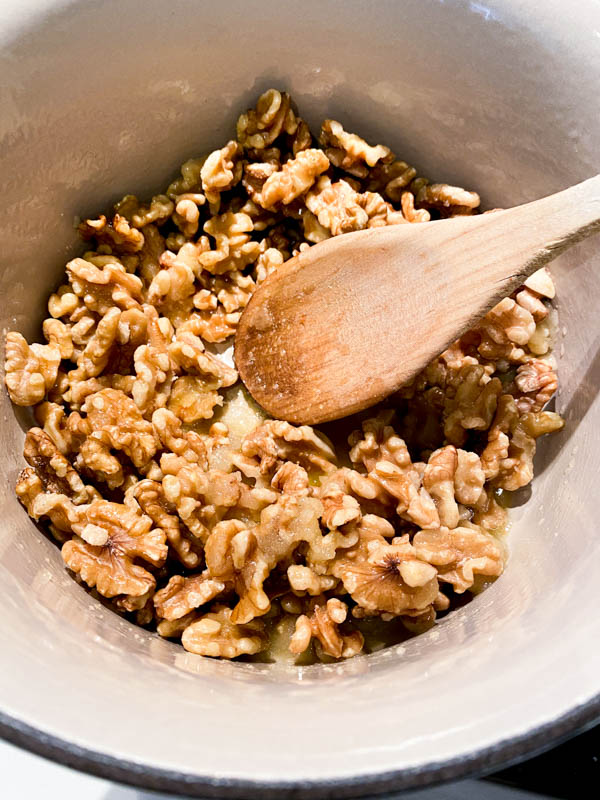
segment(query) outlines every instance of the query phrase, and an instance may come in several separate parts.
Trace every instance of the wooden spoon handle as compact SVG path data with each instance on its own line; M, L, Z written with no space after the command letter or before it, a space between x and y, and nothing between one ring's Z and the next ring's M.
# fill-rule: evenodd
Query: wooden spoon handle
M478 218L479 225L471 226L465 217L465 231L462 237L462 244L466 251L477 248L480 257L483 238L488 241L489 267L481 271L481 280L489 284L490 278L504 284L498 287L499 293L508 294L534 272L552 260L569 247L590 235L600 231L600 174L556 194L513 208L483 215ZM495 277L489 272L496 272Z

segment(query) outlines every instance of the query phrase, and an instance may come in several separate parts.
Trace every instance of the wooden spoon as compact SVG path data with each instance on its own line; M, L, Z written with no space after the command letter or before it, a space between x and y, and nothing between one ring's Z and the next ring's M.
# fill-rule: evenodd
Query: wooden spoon
M336 419L371 406L397 390L480 319L492 307L522 284L527 277L572 245L600 229L600 174L571 188L526 205L488 214L424 223L375 228L331 238L286 261L255 292L241 317L235 340L235 360L240 376L255 399L270 415L296 423L313 424Z

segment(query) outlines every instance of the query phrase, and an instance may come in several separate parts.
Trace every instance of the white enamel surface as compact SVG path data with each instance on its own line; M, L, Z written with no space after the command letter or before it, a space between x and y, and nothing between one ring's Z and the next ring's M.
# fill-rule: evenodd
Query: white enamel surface
M486 207L516 204L559 189L597 173L600 148L600 7L597 2L566 3L422 1L386 2L218 2L131 0L127 3L5 2L0 12L1 146L0 283L2 326L37 336L43 300L76 246L73 217L105 207L128 190L144 195L164 186L180 162L224 142L232 133L236 115L270 85L287 87L314 128L324 116L336 118L373 141L384 142L427 175L481 190ZM0 711L78 745L145 765L211 777L277 781L344 779L453 759L530 731L583 704L600 691L600 623L596 612L600 542L597 517L600 333L597 321L599 245L597 239L575 249L554 265L564 334L559 340L562 386L557 405L567 416L567 430L541 446L531 500L515 512L508 571L491 589L427 634L400 648L339 665L300 670L222 663L196 657L125 622L93 600L65 574L58 551L28 519L11 492L20 467L23 432L2 393L2 481L5 488L0 535Z

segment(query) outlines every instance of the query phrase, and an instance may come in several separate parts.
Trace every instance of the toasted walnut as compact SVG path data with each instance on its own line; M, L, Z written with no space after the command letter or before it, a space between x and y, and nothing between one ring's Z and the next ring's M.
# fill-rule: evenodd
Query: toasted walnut
M256 260L260 251L260 244L250 239L250 234L253 230L253 223L248 214L227 212L217 217L212 217L204 226L205 232L215 239L216 249L200 254L199 260L203 268L212 273L218 275L235 270L241 271L249 264Z
M88 502L90 498L88 490L75 469L60 451L52 439L42 429L34 427L28 431L25 438L24 451L25 460L35 471L41 482L44 492L64 495L72 499L75 504Z
M392 152L386 147L381 145L371 146L358 135L346 132L340 123L334 120L325 120L322 125L319 141L325 149L325 153L333 165L357 177L362 178L368 174L368 168L373 167L379 162L390 158Z
M135 563L134 559L141 559L155 566L162 565L167 555L164 532L159 529L151 530L152 522L149 517L136 514L123 505L102 500L95 500L83 511L79 520L73 526L73 531L78 535L63 545L62 554L64 561L71 570L79 574L82 580L105 597L112 597L123 594L133 596L143 595L155 586L155 579L146 569Z
M244 624L237 624L232 621L232 610L225 606L219 605L214 607L213 611L201 617L186 627L182 635L182 643L185 649L195 654L215 657L230 658L257 653L266 648L267 640L264 630L264 624L259 620L253 620Z
M243 455L260 460L261 472L268 472L275 469L280 462L289 461L299 464L309 470L318 470L324 473L331 472L335 467L336 456L332 448L309 426L294 426L281 420L269 420L258 426L244 438L241 448Z
M425 467L423 478L423 485L425 489L433 499L438 512L440 524L449 528L455 528L459 521L459 512L457 502L455 498L455 479L458 463L458 457L456 448L452 446L446 446L432 453Z
M334 529L351 522L360 520L361 516L360 506L356 498L349 492L353 491L351 487L350 469L340 469L328 475L321 485L318 495L323 504L322 522L330 529Z
M284 462L278 469L272 479L271 486L284 494L290 495L303 496L308 494L309 490L309 478L306 470L302 467L292 462Z
M368 611L382 611L397 615L410 610L424 610L434 601L438 593L437 573L435 567L419 559L417 551L410 543L408 535L394 539L394 543L390 544L380 535L367 528L371 521L366 516L361 522L361 538L355 548L345 551L336 559L331 568L331 573L342 581L345 589L359 605Z
M306 196L306 206L316 217L320 225L331 232L334 236L347 232L361 230L367 227L369 219L367 212L362 208L359 195L350 185L347 181L342 180L332 183L327 176L322 176Z
M143 513L151 519L156 527L160 528L165 532L170 550L181 563L190 570L196 568L200 562L200 556L192 541L190 533L174 512L174 507L167 501L161 484L155 481L146 479L139 482L132 488L132 494Z
M35 416L36 420L50 438L61 454L65 456L72 452L76 449L76 440L71 429L69 428L68 421L64 406L51 402L43 402L35 408Z
M64 285L58 288L56 293L51 294L48 301L48 311L53 318L57 318L69 316L75 312L80 306L80 300L73 291L71 285Z
M215 356L206 352L201 340L193 334L186 331L177 333L176 340L169 347L169 353L174 362L185 371L199 376L207 381L207 386L214 388L233 385L237 379L237 371Z
M198 464L204 469L208 468L207 448L203 438L196 431L184 431L181 420L171 411L167 409L157 409L152 416L152 424L163 448L169 450L187 463Z
M241 178L242 170L242 164L239 158L243 149L236 141L230 141L223 148L213 151L206 159L201 169L201 175L202 187L208 201L211 205L211 213L218 213L221 192L227 191L237 184Z
M406 223L406 220L402 212L395 210L390 203L386 202L382 196L377 193L369 192L365 192L359 197L359 202L367 214L368 218L368 227L380 227L390 225Z
M138 277L127 272L121 264L112 258L105 263L98 265L82 258L76 258L69 262L66 268L75 294L82 299L88 309L104 316L113 306L124 309L136 306L142 298L142 282Z
M377 163L376 166L369 171L367 186L368 191L376 192L383 194L391 200L396 203L401 201L402 194L416 176L416 170L405 162L400 160L389 161L389 157L382 162Z
M535 331L535 320L529 311L510 298L505 298L486 315L477 329L482 335L482 340L478 350L486 358L494 359L505 358L511 361L519 361L523 359L524 353L521 346L526 345Z
M57 378L61 358L60 349L53 344L47 345L36 344L28 345L23 336L17 332L11 331L6 334L5 357L5 382L12 402L21 406L30 406L39 403L54 384Z
M300 565L291 565L287 571L287 575L292 591L301 593L305 592L312 596L316 596L333 589L337 583L337 579L330 576L317 574L314 570L308 567Z
M258 204L261 196L262 188L269 177L279 170L280 166L280 155L277 149L276 156L270 160L262 160L258 162L244 164L243 170L242 185L246 190L252 202Z
M260 95L255 109L250 110L240 116L237 123L237 140L246 148L253 148L257 150L262 150L270 146L281 133L294 134L298 127L298 121L291 107L290 96L286 93L281 93L273 88Z
M102 441L111 449L122 451L136 467L144 467L156 453L158 444L152 424L143 418L135 403L122 392L112 389L104 389L86 398L83 408L86 413L90 433L87 441L94 440Z
M85 239L95 238L98 243L108 245L123 253L135 253L143 247L144 237L140 231L130 226L128 219L116 213L112 220L107 220L106 216L102 215L96 220L87 219L79 225L80 235Z
M42 328L44 336L50 345L59 350L61 359L71 359L74 351L73 344L70 331L68 327L58 319L50 318L44 320Z
M308 648L313 637L318 640L324 653L334 658L349 658L361 652L364 643L364 639L358 630L344 635L338 627L346 620L347 612L347 605L336 598L331 598L325 602L315 604L309 616L301 615L296 622L294 634L291 638L289 648L292 653L302 653Z
M165 222L172 215L174 208L174 203L165 195L158 195L153 197L149 205L140 204L136 196L130 194L123 197L115 206L115 212L128 220L134 228L146 228L144 231L144 238L147 238L148 232L147 228L150 224L155 223L159 225Z
M281 170L273 173L265 182L261 192L257 197L257 202L265 208L270 208L279 203L287 205L304 193L312 186L318 176L329 168L329 161L322 151L315 149L303 150L293 159L284 164Z
M201 192L202 188L201 181L201 170L206 158L195 158L187 161L181 166L180 173L180 177L171 183L168 188L166 194L169 198L173 200L179 195L186 193L196 193Z
M458 449L457 452L457 464L454 476L454 491L456 499L459 503L468 506L474 506L481 497L485 480L485 474L483 470L480 458L476 453Z
M118 308L111 308L100 320L93 334L89 339L83 351L77 360L77 369L69 373L69 381L72 385L77 382L100 375L107 365L117 338L121 312Z
M524 286L530 290L541 296L552 300L555 296L555 289L552 277L546 266L535 272L526 279Z
M148 289L147 296L148 302L160 310L161 314L169 318L175 326L186 318L192 307L192 298L195 291L194 281L195 277L193 270L179 255L173 256L166 253L161 256L161 261L166 267L158 272L153 279Z
M481 460L487 480L492 480L497 487L509 490L515 490L528 484L533 479L533 458L536 447L535 440L528 430L528 424L521 421L514 398L509 395L502 395L499 399L497 411L488 435L488 443L482 453Z
M201 378L193 376L184 376L177 379L173 385L167 406L169 410L173 411L185 424L191 424L201 419L208 419L213 416L215 407L223 405L223 400L219 393L210 389L206 382Z
M421 475L413 464L405 442L397 436L393 428L385 423L391 418L389 412L383 412L377 417L366 420L362 426L363 430L354 432L348 440L351 446L350 457L354 463L362 463L367 469L369 478L383 489L396 503L396 512L404 518L422 527L439 525L439 516L432 498L421 485Z
M558 387L558 380L555 372L551 365L547 362L534 358L521 365L517 369L514 383L516 388L515 397L517 408L521 414L531 411L536 412L541 411L555 393Z
M483 366L466 365L460 369L457 378L457 388L454 396L447 396L444 405L444 432L448 441L456 445L462 445L466 438L466 430L485 430L489 428L497 406L498 398L502 391L502 384L498 378L489 379Z
M480 204L480 199L477 193L464 190L464 189L446 184L425 184L417 191L416 198L417 205L435 208L441 211L445 211L449 210L455 213L457 209L461 209L463 213L478 208Z
M185 578L178 575L171 577L166 587L157 592L154 596L154 604L159 617L172 621L179 619L212 600L224 591L225 587L224 583L210 578L206 573Z
M418 223L430 221L430 213L425 209L415 209L415 197L413 193L409 191L406 191L401 194L401 207L403 215L409 223Z
M525 287L515 294L515 300L517 304L529 312L532 316L536 324L548 316L549 310L537 293ZM528 344L531 339L530 337Z
M452 530L443 527L436 530L423 530L418 532L413 539L413 545L418 557L437 568L439 580L450 583L458 594L472 587L476 574L496 577L503 573L504 561L504 552L497 539L474 526L470 527L459 527Z

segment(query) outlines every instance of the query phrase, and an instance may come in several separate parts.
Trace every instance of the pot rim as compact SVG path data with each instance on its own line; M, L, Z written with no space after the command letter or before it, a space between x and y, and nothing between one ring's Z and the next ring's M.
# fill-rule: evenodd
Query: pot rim
M363 797L386 792L428 788L441 783L468 777L479 777L546 751L600 722L600 692L587 701L560 716L521 735L510 737L470 753L422 766L405 768L364 776L325 780L287 781L256 781L249 779L214 778L208 775L192 774L146 765L79 746L63 738L46 733L0 710L0 738L54 762L95 776L145 790L165 792L178 796L240 799L249 796L259 796L267 800L283 798L298 800Z

